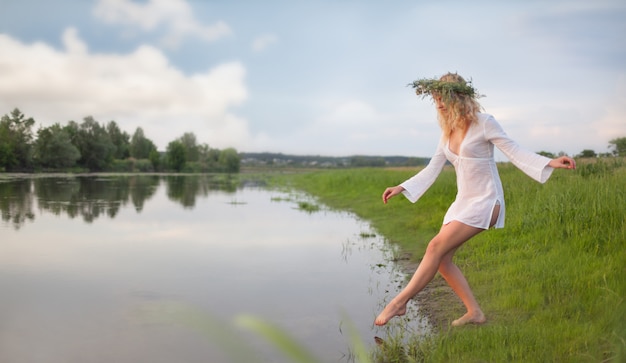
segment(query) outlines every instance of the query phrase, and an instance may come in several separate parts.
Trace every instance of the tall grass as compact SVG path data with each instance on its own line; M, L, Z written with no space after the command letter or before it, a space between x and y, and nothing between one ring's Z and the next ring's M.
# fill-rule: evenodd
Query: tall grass
M426 339L415 339L404 351L410 360L436 362L579 362L626 361L626 199L626 166L622 159L580 165L578 171L556 170L546 185L536 183L508 163L499 166L505 190L507 212L505 228L481 233L457 251L456 261L467 277L488 318L488 323L480 327L472 326L457 328L441 327L437 333ZM373 227L390 241L411 252L415 260L420 258L428 241L438 230L445 212L456 192L454 171L446 168L433 186L415 205L400 197L392 199L388 205L382 204L381 195L385 187L398 184L414 174L417 170L351 169L278 176L277 182L318 196L321 202L331 207L348 210L371 222ZM439 313L449 322L463 311L458 301L440 301L451 306ZM377 357L381 361L399 361L397 350L388 356Z

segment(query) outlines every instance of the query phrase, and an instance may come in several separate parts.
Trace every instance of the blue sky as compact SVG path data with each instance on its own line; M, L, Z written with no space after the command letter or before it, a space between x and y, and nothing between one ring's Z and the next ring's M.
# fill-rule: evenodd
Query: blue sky
M407 84L420 77L435 77L452 70L471 80L482 95L481 105L501 123L509 135L530 150L576 154L585 149L606 152L609 139L626 136L626 4L619 0L577 1L367 1L345 0L328 1L124 0L0 0L0 114L6 114L16 107L43 127L91 116L102 123L114 120L130 135L140 126L162 151L168 143L186 132L195 132L198 142L217 148L235 147L238 151L343 156L358 154L379 155L431 156L440 133L433 104L414 95Z

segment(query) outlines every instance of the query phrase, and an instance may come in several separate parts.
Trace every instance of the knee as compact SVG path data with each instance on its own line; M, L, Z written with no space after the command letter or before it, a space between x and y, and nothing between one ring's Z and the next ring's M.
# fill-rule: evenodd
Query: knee
M431 240L427 246L425 253L427 255L442 257L445 252L444 250L443 241L439 238L436 237Z

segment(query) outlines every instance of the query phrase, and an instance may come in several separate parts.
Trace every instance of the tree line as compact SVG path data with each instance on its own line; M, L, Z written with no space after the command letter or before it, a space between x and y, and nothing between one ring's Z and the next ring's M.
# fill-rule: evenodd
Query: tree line
M591 149L586 149L582 150L579 154L574 155L575 158L587 158L610 157L614 156L617 157L626 157L626 137L621 137L610 140L608 146L609 152L599 153ZM550 152L545 151L541 151L537 153L547 157L554 158L560 156L567 155L563 152L560 152L557 154Z
M187 172L220 172L237 173L240 168L240 156L234 148L220 149L211 148L206 144L199 144L194 133L185 133L168 144L165 152L159 152L152 140L147 137L141 127L137 128L132 136L120 129L116 122L100 123L90 116L84 118L81 123L70 121L65 125L58 123L34 131L35 121L32 117L28 119L17 107L11 112L0 118L0 171L69 171L158 172L164 171Z
M85 171L96 172L101 171L124 172L222 172L235 173L240 170L241 156L233 147L222 150L211 148L206 144L199 144L194 133L185 133L168 144L165 152L159 152L153 142L145 134L142 128L138 127L132 136L120 129L115 120L103 125L90 116L85 117L81 124L70 120L65 126L58 123L48 127L41 127L34 133L35 119L27 117L17 108L0 118L0 172L32 171ZM626 136L609 141L609 152L597 154L594 150L585 149L574 157L583 158L618 156L626 156ZM342 162L344 166L385 166L389 164L385 159L359 156ZM540 154L554 158L555 154L541 150ZM423 163L421 159L414 162Z

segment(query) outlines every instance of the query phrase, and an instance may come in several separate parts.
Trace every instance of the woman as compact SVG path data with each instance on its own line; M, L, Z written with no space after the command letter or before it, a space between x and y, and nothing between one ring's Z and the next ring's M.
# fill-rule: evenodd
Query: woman
M413 203L417 201L437 178L447 160L454 165L457 176L457 196L445 215L440 231L429 243L423 258L408 284L384 309L375 320L375 325L385 325L392 317L406 314L406 303L427 285L438 271L464 303L467 313L451 323L454 327L470 323L481 324L487 320L461 271L452 261L455 251L473 236L491 227L500 228L504 226L505 207L503 190L494 158L494 145L506 155L512 163L532 178L543 183L549 178L554 168L575 169L575 160L566 156L550 159L522 149L510 139L491 115L480 113L481 107L476 99L480 97L470 84L457 74L448 73L437 80L424 79L413 82L417 95L433 97L437 110L442 133L436 152L426 167L416 175L397 186L387 188L382 195L383 203L387 203L389 199L401 193Z

